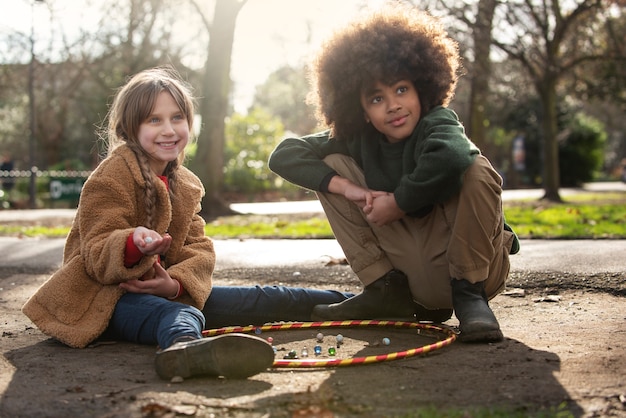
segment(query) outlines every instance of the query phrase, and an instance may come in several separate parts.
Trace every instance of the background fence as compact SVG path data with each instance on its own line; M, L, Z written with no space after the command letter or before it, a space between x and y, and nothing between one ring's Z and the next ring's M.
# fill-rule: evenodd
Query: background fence
M83 184L92 171L56 170L40 170L35 167L31 170L0 170L0 208L5 209L34 209L58 207L76 207L79 199Z

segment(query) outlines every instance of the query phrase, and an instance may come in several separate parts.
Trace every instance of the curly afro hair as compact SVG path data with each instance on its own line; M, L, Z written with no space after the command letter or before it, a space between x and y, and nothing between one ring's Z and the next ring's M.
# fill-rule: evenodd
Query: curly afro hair
M404 79L412 81L419 94L423 113L427 112L437 105L447 105L453 97L461 67L457 43L449 37L442 24L433 16L410 5L398 3L389 3L384 8L374 11L355 21L336 33L325 43L310 69L310 76L313 88L308 97L310 103L316 104L319 120L330 127L334 137L346 138L363 133L368 129L360 102L361 92L379 82L390 85Z

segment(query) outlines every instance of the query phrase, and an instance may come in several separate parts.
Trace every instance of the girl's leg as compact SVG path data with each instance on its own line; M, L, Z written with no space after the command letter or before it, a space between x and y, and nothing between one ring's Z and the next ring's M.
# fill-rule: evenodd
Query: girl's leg
M272 365L274 358L274 351L267 342L255 336L242 334L234 334L222 335L210 338L202 338L202 331L204 327L204 315L197 308L151 295L127 293L118 302L109 326L108 335L129 341L144 344L158 344L162 349L156 353L155 367L157 374L164 379L170 379L176 376L185 378L205 375L232 378L245 378L264 371Z
M194 307L151 295L131 293L126 293L121 297L116 306L107 331L107 336L136 343L157 345L165 349L178 340L201 338L201 333L204 326L204 317L201 311Z
M236 326L259 325L270 322L285 321L310 321L313 307L320 304L328 304L340 302L354 295L330 290L324 290L279 286L260 286L248 287L214 286L212 291L202 311L206 319L206 328L217 328L225 326Z

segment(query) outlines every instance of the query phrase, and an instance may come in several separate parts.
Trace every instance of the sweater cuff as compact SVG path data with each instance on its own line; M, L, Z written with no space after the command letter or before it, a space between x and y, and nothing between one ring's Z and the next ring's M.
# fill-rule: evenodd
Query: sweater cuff
M178 298L184 294L185 292L183 287L179 280L175 279L178 285L178 290L175 296L167 298L170 300L174 300Z
M329 184L332 178L339 174L335 171L333 171L325 176L322 180L319 186L319 191L325 193L329 193Z
M127 268L133 267L136 264L143 258L143 254L135 244L133 240L133 234L131 233L128 237L126 243L124 258L124 266Z

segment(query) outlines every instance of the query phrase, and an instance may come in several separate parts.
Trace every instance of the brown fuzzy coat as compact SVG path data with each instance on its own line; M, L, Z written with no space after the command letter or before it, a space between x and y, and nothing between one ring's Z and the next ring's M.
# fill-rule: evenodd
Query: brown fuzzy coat
M154 257L145 257L136 265L130 268L124 266L126 240L136 227L144 224L146 220L143 191L145 184L135 154L124 144L116 149L111 156L103 161L84 184L77 213L65 245L63 263L60 269L50 277L24 305L23 311L41 331L72 347L84 348L106 330L116 304L124 292L117 286L120 282L138 278L152 268ZM173 238L170 248L164 258L163 264L170 276L180 281L186 292L178 301L202 308L211 291L215 254L212 241L204 235L204 220L199 216L200 204L204 189L199 179L188 169L180 167L174 196L171 200L163 181L155 181L157 192L154 230L163 235L167 231Z

